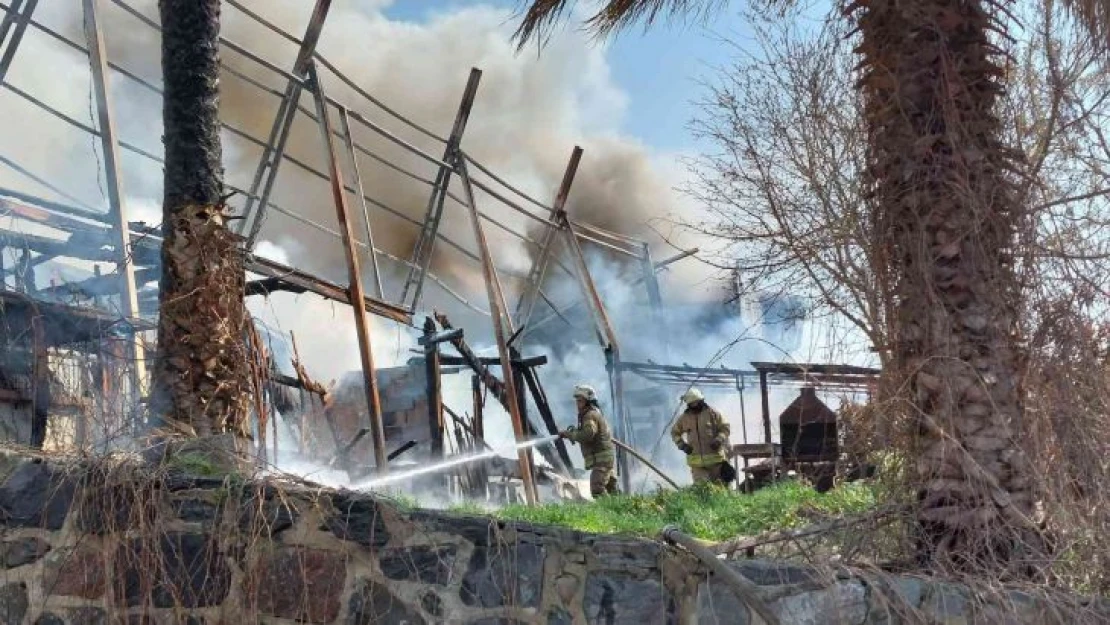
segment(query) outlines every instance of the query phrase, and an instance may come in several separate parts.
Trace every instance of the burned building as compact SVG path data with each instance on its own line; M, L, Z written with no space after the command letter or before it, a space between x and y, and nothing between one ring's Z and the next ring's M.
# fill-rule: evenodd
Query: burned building
M243 99L273 121L270 132L224 117L225 154L258 154L254 168L230 161L224 184L229 225L245 258L246 296L266 296L274 292L301 293L350 306L363 370L360 384L340 384L329 415L326 388L311 386L301 369L295 378L275 370L259 339L248 337L253 386L255 452L264 452L267 434L276 445L279 420L294 412L286 393L272 389L271 381L321 399L304 403L302 444L315 435L336 450L372 457L383 471L391 450L383 446L431 437L442 449L445 411L416 397L439 379L413 365L398 373L374 370L369 315L410 327L416 311L437 306L430 296L448 297L474 312L497 341L496 367L501 378L477 372L482 384L508 412L518 441L555 428L543 391L530 367L518 368L512 352L537 343L525 335L548 319L566 320L566 311L583 303L552 302L542 288L559 272L568 275L598 328L599 357L610 366L614 414L624 415L618 340L592 276L584 246L623 258L655 311L661 306L657 272L694 250L655 263L647 241L585 223L567 202L584 150L573 146L561 181L551 197L535 198L469 155L462 135L476 100L481 70L472 67L450 127L430 128L385 105L316 51L332 2L318 0L301 37L294 36L255 13L237 8L242 18L273 32L295 49L295 64L283 69L222 37L224 77L244 88ZM124 187L137 166L161 171L165 155L120 139L112 93L123 83L160 99L164 90L119 59L108 60L101 3L84 2L84 38L53 32L35 11L42 3L12 3L0 38L7 47L0 79L14 60L39 61L41 54L16 54L27 31L51 33L55 42L87 56L95 128L18 86L22 73L13 73L0 83L31 114L96 143L96 196L76 188L70 176L42 170L42 163L0 159L15 177L0 193L0 291L16 290L19 295L5 296L0 420L11 425L8 439L44 446L54 425L72 430L72 441L134 439L144 428L144 401L152 383L145 370L157 347L150 332L158 307L162 229L131 220L140 201L158 202L158 193L127 194ZM262 256L262 241L312 241L318 250L341 250L347 273L315 267L316 274ZM486 239L490 225L534 246L531 267L524 271L495 258L490 246L503 246L501 237ZM318 133L324 162L287 152L291 134L309 140ZM442 220L447 199L463 207L473 229L473 241L460 239L460 224ZM150 36L141 39L156 51L159 25L121 4ZM519 449L516 463L530 501L535 500L528 454ZM452 262L449 273L437 264L437 250L455 249L469 268ZM511 311L500 282L511 275L520 297ZM362 176L386 165L392 180L364 186ZM381 195L383 190L410 183L416 185L403 199ZM482 276L487 301L471 301L477 294L467 275ZM557 345L570 345L564 329L551 322ZM564 449L555 455L550 445L537 450L568 465ZM323 220L313 213L318 204L336 211ZM390 276L404 277L396 290L382 287ZM536 412L527 416L526 391L535 399ZM394 226L374 243L383 219ZM312 198L305 180L323 180ZM366 442L356 441L367 424L373 433ZM275 94L281 100L274 111L267 105ZM93 419L64 416L92 411ZM7 146L9 156L28 146ZM315 104L316 115L299 115ZM104 432L92 437L90 423Z
M0 436L6 441L34 447L60 448L109 445L132 425L127 420L126 399L131 391L128 372L131 368L125 346L135 328L102 311L33 299L26 294L0 289ZM148 330L152 327L144 323L138 330Z
M417 443L403 458L407 460L430 458L433 429L430 422L427 394L427 381L423 367L412 366L377 369L376 378L380 394L383 431L387 450L393 452L412 441ZM326 414L306 418L306 426L311 437L319 443L320 455L326 457L349 446L348 459L356 472L365 472L374 465L373 446L358 434L369 425L369 415L361 372L350 372L338 380Z

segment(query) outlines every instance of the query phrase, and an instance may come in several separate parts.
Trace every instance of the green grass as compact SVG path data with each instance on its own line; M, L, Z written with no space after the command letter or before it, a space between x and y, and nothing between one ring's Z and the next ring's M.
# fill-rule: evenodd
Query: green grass
M636 535L654 537L665 525L674 525L684 532L701 539L716 541L811 523L811 516L802 514L803 509L832 516L860 513L876 506L876 492L873 486L862 483L845 484L825 494L818 494L811 486L798 482L784 482L747 495L711 486L698 486L677 491L662 491L649 495L607 497L597 501L550 504L534 507L515 505L486 513L476 506L458 506L453 511L466 514L488 514L500 519L561 526L592 533Z
M167 463L169 467L183 472L189 475L204 477L218 477L224 475L214 464L211 460L202 454L190 452L185 452L172 455L168 459Z

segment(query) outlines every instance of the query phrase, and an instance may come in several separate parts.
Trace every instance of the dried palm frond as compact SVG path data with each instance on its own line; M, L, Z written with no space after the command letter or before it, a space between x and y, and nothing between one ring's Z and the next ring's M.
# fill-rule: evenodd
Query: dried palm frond
M728 0L606 0L595 14L585 21L586 29L598 37L603 37L641 20L648 26L661 16L674 17L680 16L696 18L703 17L728 4ZM573 0L531 0L522 14L522 20L513 37L519 49L535 38L542 44L547 39L553 27L561 21L568 9L574 5Z

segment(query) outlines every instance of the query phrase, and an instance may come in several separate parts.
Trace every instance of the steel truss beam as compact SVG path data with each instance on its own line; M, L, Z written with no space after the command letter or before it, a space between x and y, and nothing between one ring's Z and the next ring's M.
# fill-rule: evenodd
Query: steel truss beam
M534 261L517 307L517 326L523 328L527 328L535 307L551 257L552 249L557 238L559 225L545 228L539 256ZM564 212L567 199L583 153L582 147L575 146L570 157L557 193L549 220L556 221L559 215Z
M410 270L402 289L400 303L404 306L412 292L412 302L408 306L410 311L415 311L421 298L425 278L430 266L441 220L445 201L448 192L452 167L460 168L460 145L475 99L482 73L479 69L472 67L444 153L428 203L420 234L414 247Z
M20 7L24 4L23 0L13 0L2 23L0 23L0 63L0 84L5 81L7 72L10 68L28 25L37 6L39 0L28 0L20 13ZM7 38L11 32L11 39ZM10 30L14 27L14 31Z
M129 320L138 318L140 313L135 280L135 267L132 257L130 231L124 198L119 147L109 89L107 58L99 16L99 0L84 0L84 24L97 106L110 216L115 238L115 254L119 277L120 312ZM132 393L137 397L145 395L144 385L147 379L144 347L139 337L135 334L128 343L129 355L132 361L131 374ZM29 3L28 11L34 8L33 0Z
M298 111L298 106L310 65L331 4L331 0L317 0L289 80L272 127L257 170L251 185L244 210L243 230L249 229L246 239L246 250L253 251L263 222L294 120Z

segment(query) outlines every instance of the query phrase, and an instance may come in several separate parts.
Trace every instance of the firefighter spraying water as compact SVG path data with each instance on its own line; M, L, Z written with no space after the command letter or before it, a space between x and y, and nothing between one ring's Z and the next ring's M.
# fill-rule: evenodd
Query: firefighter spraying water
M586 468L591 469L590 484L591 495L595 498L619 493L614 469L615 461L615 449L612 438L611 430L600 409L594 389L587 385L577 385L574 390L574 397L578 410L578 425L560 432L559 436L580 445Z

